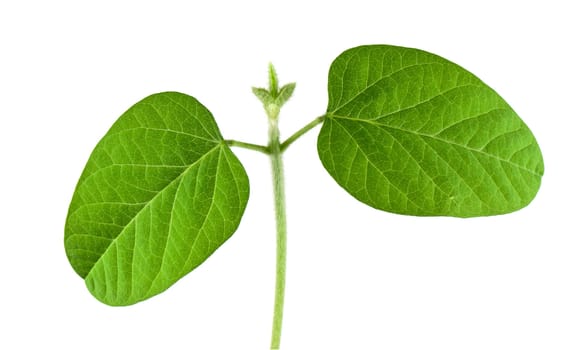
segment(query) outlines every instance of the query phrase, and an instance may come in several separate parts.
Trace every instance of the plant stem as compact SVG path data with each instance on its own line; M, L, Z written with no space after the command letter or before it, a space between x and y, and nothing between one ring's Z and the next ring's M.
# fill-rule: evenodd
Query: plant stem
M296 132L283 142L280 147L282 152L287 149L290 145L304 134L320 123L324 121L325 116L320 116Z
M243 142L234 140L225 140L226 144L230 146L234 146L253 150L261 152L266 154L270 154L270 150L267 147L250 143Z
M271 349L279 349L281 336L283 315L285 286L286 262L286 238L287 234L285 202L284 176L283 169L282 151L279 137L278 118L269 118L270 123L269 134L269 146L272 170L274 193L277 237L276 262L276 272L275 295L271 342Z
M273 65L269 64L269 89L253 88L253 92L262 103L269 120L269 137L267 147L255 145L234 141L227 141L229 145L235 145L263 152L270 156L274 191L277 248L276 253L276 276L274 306L271 342L271 350L279 349L281 339L285 289L287 234L285 200L284 177L282 154L286 148L305 133L324 120L324 116L316 119L298 131L282 144L280 142L280 134L278 126L278 118L281 108L293 94L295 83L288 84L279 89L278 78Z
M278 123L279 106L270 105L266 110L269 118L269 141L268 146L264 146L233 140L225 140L226 144L257 151L270 155L274 190L275 213L277 237L276 262L276 273L275 294L271 341L271 349L279 349L281 337L284 304L286 265L286 246L287 234L285 200L284 175L282 153L295 141L324 120L324 116L320 116L296 132L281 144Z

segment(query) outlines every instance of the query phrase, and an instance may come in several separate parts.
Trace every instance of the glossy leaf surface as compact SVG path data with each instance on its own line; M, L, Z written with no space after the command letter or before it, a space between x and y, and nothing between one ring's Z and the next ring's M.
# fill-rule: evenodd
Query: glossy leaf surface
M358 47L345 51L333 63L330 69L328 86L329 100L326 117L318 139L319 156L324 166L337 183L359 200L375 208L395 213L422 216L446 216L467 217L493 215L511 212L526 206L537 193L543 173L543 159L538 145L530 130L511 108L497 93L468 71L441 57L421 50L392 46L376 45Z
M109 305L126 305L135 303L160 293L203 262L232 235L238 226L248 200L249 188L247 175L241 164L225 143L210 112L193 97L175 92L167 92L149 96L136 104L121 116L98 144L91 155L78 183L68 213L65 230L65 248L70 262L77 273L85 279L87 287L96 298Z

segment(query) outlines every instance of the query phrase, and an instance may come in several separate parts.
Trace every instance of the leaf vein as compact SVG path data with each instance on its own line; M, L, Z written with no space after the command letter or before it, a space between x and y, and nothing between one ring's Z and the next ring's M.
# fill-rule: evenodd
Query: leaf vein
M443 66L445 63L435 62L429 62L427 63L417 63L401 67L401 68L391 72L387 75L381 77L375 81L358 92L348 100L344 102L338 106L332 111L328 111L329 114L333 114L353 101L361 95L365 93L368 89L390 78L394 75L401 72L411 68L430 65L436 65ZM341 79L341 84L345 80L343 74L343 79ZM344 91L343 86L341 88L342 93ZM341 99L338 101L340 102L343 97L341 94Z
M487 152L448 140L442 138L434 135L423 133L417 131L400 128L386 124L382 124L372 120L361 119L343 116L332 114L334 115L327 115L328 117L341 119L352 120L358 122L368 123L377 126L400 131L406 133L436 140L443 143L453 145L471 152L480 153L488 157L498 160L498 161L507 163L510 165L532 174L536 176L541 176L540 174L533 170L527 168L519 164L514 163L507 159L504 159L500 157Z
M181 181L182 177L191 169L205 159L207 156L218 148L219 144L205 154L194 162L174 179L170 182L153 197L141 210L137 212L133 218L125 225L125 229L120 232L118 236L113 239L113 243L105 250L101 256L93 265L93 266L87 275L87 277L90 275L94 267L98 265L111 247L114 242L122 235L126 228L138 218L140 213L142 213L144 208L150 206L152 202L162 194L163 194L166 189L177 181Z

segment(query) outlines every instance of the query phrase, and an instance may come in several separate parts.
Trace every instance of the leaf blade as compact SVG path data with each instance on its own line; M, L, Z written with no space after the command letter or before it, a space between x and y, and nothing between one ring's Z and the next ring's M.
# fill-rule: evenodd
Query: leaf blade
M348 50L339 56L332 65L329 74L329 105L318 143L319 156L324 166L339 184L357 199L377 209L401 214L425 216L439 215L465 217L501 214L520 209L531 201L538 189L543 171L542 157L534 136L522 121L498 94L464 69L438 56L419 50L390 46L378 45L360 47Z
M73 196L65 229L65 245L69 259L75 269L85 280L88 288L97 299L112 305L127 305L146 299L163 291L200 264L231 236L238 226L248 198L248 179L242 166L225 143L209 111L191 96L175 93L163 93L150 96L139 102L122 115L93 151Z
M291 97L295 89L296 85L295 83L291 83L284 85L280 90L279 94L274 102L278 105L282 107Z

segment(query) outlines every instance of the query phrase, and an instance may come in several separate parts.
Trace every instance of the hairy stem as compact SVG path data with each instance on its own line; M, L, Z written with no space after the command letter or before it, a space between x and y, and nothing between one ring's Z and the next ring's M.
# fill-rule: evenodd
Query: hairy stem
M284 302L286 263L286 238L287 234L286 219L285 196L282 152L279 137L278 121L275 117L270 119L269 142L269 146L272 170L274 193L276 222L277 238L276 261L276 272L275 295L271 342L271 349L279 349L281 336Z
M285 292L287 235L284 178L282 153L287 147L315 126L324 120L324 116L316 119L291 136L288 140L281 144L278 123L278 119L281 108L292 95L295 86L294 82L279 88L278 80L274 66L269 64L269 89L253 88L253 92L262 103L269 120L269 139L266 147L235 141L227 141L228 145L239 146L269 154L271 161L274 195L276 230L276 276L274 306L271 341L271 349L279 349L281 339Z
M304 134L313 128L317 125L324 121L324 116L320 116L296 132L281 144L280 149L281 147L281 152L287 149L290 145Z

